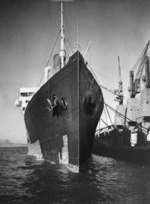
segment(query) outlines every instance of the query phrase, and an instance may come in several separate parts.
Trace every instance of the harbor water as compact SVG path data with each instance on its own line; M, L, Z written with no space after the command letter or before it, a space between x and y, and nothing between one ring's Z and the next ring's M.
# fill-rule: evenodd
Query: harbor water
M117 160L109 158L93 155L85 165L82 173L78 174L70 172L63 166L55 165L45 161L38 161L33 157L27 155L27 147L0 147L0 204L31 204L29 203L38 204L65 203L76 203L74 204L83 203L117 203L121 204L124 203L133 204L140 203L138 204L150 203L150 167Z

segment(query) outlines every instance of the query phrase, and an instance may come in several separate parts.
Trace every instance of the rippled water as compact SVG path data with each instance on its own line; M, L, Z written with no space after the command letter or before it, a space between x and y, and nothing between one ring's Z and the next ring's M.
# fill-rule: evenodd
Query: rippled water
M77 174L68 171L65 167L61 166L53 165L48 162L40 161L36 161L35 158L27 156L27 148L0 148L0 204L7 203L16 204L21 203L26 204L35 203L33 204L67 203L129 203L137 203L141 204L146 203L150 203L150 167L130 163L121 161L117 161L113 159L92 155L92 158L85 164L83 173Z

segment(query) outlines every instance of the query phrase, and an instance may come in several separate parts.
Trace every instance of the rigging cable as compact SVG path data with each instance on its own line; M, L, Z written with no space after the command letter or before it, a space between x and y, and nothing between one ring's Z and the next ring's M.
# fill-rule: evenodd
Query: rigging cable
M44 71L43 73L38 84L38 88L39 86L40 85L44 75Z
M66 11L66 7L64 3L64 19L64 20L66 24L66 25L66 29L65 28L64 31L66 35L65 34L66 38L67 42L68 40L68 45L70 46L68 46L71 51L71 54L73 54L73 46L70 41L69 38L70 38L68 34L69 32L66 32L66 30L67 29L69 31L69 28L66 16L66 12L65 11Z
M57 43L60 33L60 30L59 33L55 42L50 56L46 64L47 67L51 59L52 55ZM43 73L39 82L38 85L39 86L41 82L44 75L44 73Z
M124 119L124 115L120 113L107 104L105 102L105 105L109 107L113 112L117 113L117 115ZM129 122L133 121L127 117L126 118L128 122ZM142 126L142 129L147 132L147 128L146 128Z
M48 45L46 51L44 55L45 57L43 59L42 66L41 66L43 70L43 67L45 67L46 61L46 57L48 54L50 47L52 47L52 45L50 45L50 42L53 42L51 40L51 36L53 36L54 31L53 27L55 26L50 27L52 28L51 31L52 29L51 34L50 36L49 34L48 44L47 42ZM44 75L44 72L41 77L37 86L39 86L41 82ZM58 4L55 14L57 14L59 10L59 6ZM49 8L49 14L53 13L51 11L51 5ZM56 17L53 19L55 20L54 25L56 24ZM50 15L49 18L51 17Z
M68 47L70 50L71 55L70 53L71 56L73 53L73 51L71 43L69 40L69 38L68 38L66 30L64 30L66 35L65 34L66 38L65 37L66 41L67 43L68 41Z
M108 115L111 123L113 125L109 112L107 107L106 104L105 105L107 112Z
M108 127L110 126L106 123L108 122L105 122L101 117L100 120ZM104 129L104 128L103 127L103 129ZM99 128L99 130L100 130L100 129Z
M49 63L51 59L52 55L57 43L59 36L61 31L59 31L57 38L54 44L53 48L51 52L51 54L47 62L46 66L48 66Z
M104 113L106 121L107 125L108 124L106 112L106 106L104 106ZM105 104L104 103L104 105L105 105Z

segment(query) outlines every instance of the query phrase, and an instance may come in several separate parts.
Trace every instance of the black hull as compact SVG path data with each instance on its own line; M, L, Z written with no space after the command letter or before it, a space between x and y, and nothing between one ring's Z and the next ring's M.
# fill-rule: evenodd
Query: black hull
M96 127L101 115L103 108L103 98L101 90L90 71L88 70L80 53L76 52L69 60L68 64L43 85L30 101L25 112L25 122L28 134L28 138L30 149L32 151L32 144L36 144L39 140L39 145L38 150L40 147L43 158L55 163L64 163L70 168L75 167L75 171L79 171L81 166L87 159L90 156ZM57 104L53 105L54 101L54 98L57 98Z
M109 141L110 143L108 144L105 139L99 137L95 137L93 145L92 153L98 155L106 157L113 158L120 160L129 161L136 163L143 164L150 164L150 145L135 145L133 148L130 144L129 146L129 141L126 140L125 144L120 145L119 143L123 141L121 137L121 141L117 140L118 144L113 145L114 141L114 140L113 136L109 136L111 137L111 141L109 137ZM127 138L128 138L128 134L126 135L123 136ZM122 135L119 136L122 137ZM115 142L116 143L116 140Z

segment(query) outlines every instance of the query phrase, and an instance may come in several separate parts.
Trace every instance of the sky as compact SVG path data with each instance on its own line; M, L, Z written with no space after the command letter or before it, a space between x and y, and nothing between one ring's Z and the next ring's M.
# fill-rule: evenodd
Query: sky
M24 121L22 111L14 105L15 101L18 97L18 92L20 87L31 87L39 85L40 80L44 69L50 56L60 28L59 26L60 22L59 4L48 0L0 0L0 116L0 139L9 139L14 142L26 143L26 135ZM94 71L99 83L111 89L116 89L118 86L118 70L117 59L120 55L120 59L124 92L125 96L128 97L129 75L129 70L131 70L141 53L150 38L150 0L74 0L74 2L65 3L65 27L68 41L72 46L72 50L75 50L78 42L81 52L84 53L90 41L90 46L85 56L86 59ZM114 106L117 105L112 94L102 90L106 103ZM54 51L55 54L59 49L59 41ZM69 45L65 48L69 50ZM52 66L51 60L49 65Z

